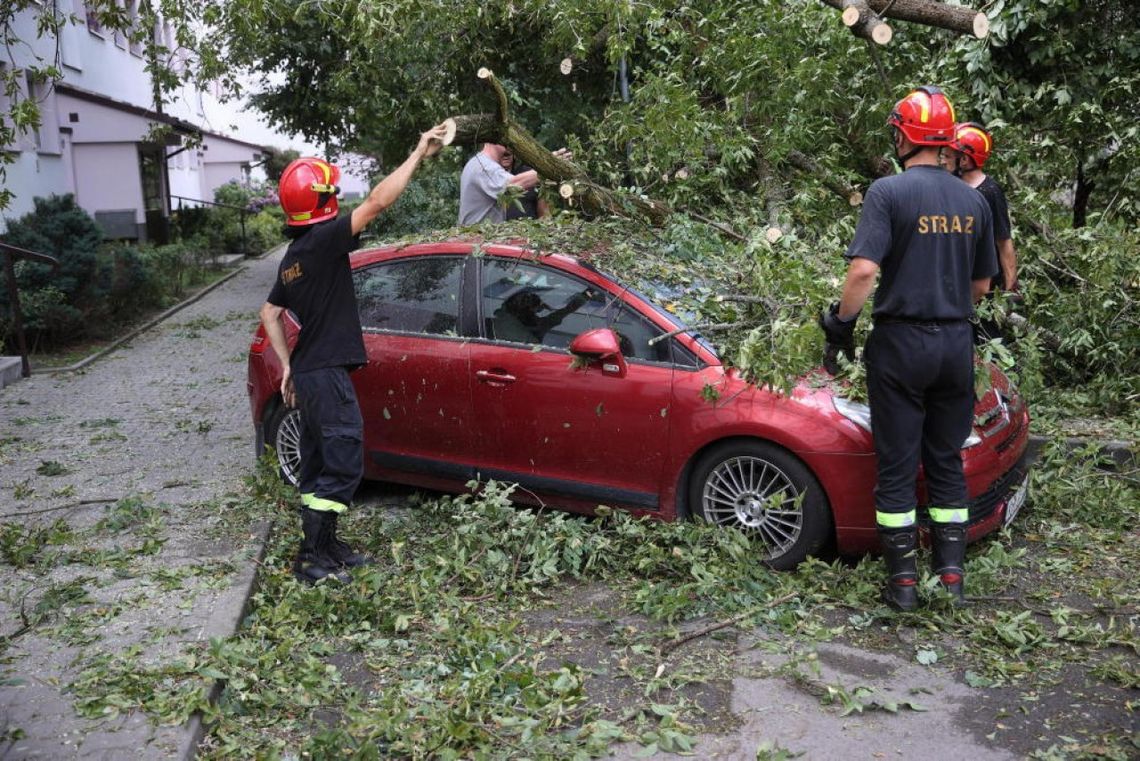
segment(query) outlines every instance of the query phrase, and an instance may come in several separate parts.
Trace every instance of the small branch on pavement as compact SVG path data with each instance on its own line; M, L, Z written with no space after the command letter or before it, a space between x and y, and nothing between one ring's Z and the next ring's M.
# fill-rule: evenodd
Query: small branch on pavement
M658 649L658 657L662 658L683 645L693 640L734 625L747 618L760 612L762 608L754 608L723 621L708 626L665 644ZM766 601L764 608L780 605L798 597L800 593L794 592L772 600Z
M111 498L97 498L81 500L58 506L33 510L24 511L13 513L14 516L21 516L32 515L65 510L88 505L114 503L120 501L123 497L113 497Z

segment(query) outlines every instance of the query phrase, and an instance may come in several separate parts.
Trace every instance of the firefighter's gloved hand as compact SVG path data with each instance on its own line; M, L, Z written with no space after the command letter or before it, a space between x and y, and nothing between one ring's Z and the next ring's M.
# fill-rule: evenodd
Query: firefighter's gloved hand
M854 361L855 351L854 331L859 314L847 320L841 320L838 316L839 303L832 303L828 309L821 312L818 322L824 333L826 342L823 363L825 370L835 376L839 371L838 357L842 353L850 361Z

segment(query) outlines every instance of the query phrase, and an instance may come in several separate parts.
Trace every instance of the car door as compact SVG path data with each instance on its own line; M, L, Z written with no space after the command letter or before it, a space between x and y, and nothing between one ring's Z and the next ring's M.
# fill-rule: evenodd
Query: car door
M392 470L466 480L465 472L454 464L468 454L472 441L468 351L465 339L459 335L461 285L466 258L461 256L421 255L364 266L353 273L368 362L366 366L353 373L365 425L366 468L375 477L391 477Z
M475 461L481 477L515 482L537 493L580 501L587 505L606 504L657 510L669 437L673 366L659 357L668 342L648 344L661 330L601 286L548 265L505 258L488 257L481 259L478 293L483 339L471 343L472 397L476 442ZM611 327L618 332L625 356L621 361L581 363L567 351L571 341L586 330Z

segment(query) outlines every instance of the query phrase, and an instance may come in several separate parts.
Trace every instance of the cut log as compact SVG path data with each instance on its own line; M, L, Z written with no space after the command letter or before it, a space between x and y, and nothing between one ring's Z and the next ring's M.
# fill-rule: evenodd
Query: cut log
M787 158L788 162L797 169L813 176L826 187L833 192L845 198L850 205L854 207L862 204L863 198L861 191L830 174L809 157L795 150L788 152Z
M867 4L865 0L842 0L843 10L841 17L843 22L855 36L870 40L879 45L887 45L893 37L893 31Z
M442 141L445 146L454 143L461 145L478 145L486 142L497 143L501 141L502 135L502 127L493 114L479 114L475 115L464 115L454 116L444 120L445 134Z
M952 5L934 0L863 0L867 7L881 17L910 22L949 30L961 34L971 34L980 39L986 37L989 31L989 22L986 14L968 7ZM841 11L846 11L846 0L819 0L827 5Z

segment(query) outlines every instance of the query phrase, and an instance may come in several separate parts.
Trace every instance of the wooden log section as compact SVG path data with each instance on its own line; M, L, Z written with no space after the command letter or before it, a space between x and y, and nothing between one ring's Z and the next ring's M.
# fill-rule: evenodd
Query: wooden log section
M986 37L989 31L989 22L986 14L969 7L952 5L934 0L863 0L866 6L880 17L915 23L949 30L961 34L971 34L980 39ZM841 11L846 11L846 0L819 0L827 5Z
M870 40L879 45L887 45L893 37L893 31L867 4L864 0L843 0L843 11L841 17L843 22L855 36Z

